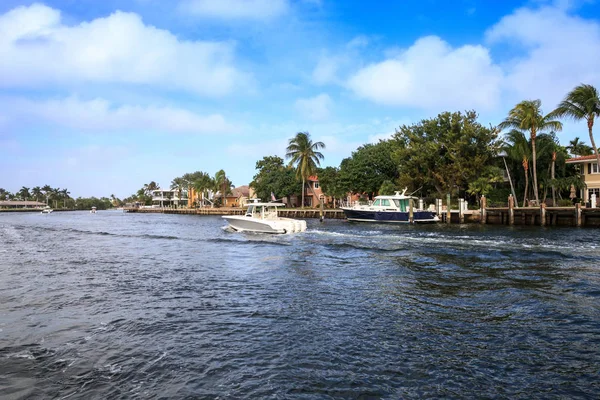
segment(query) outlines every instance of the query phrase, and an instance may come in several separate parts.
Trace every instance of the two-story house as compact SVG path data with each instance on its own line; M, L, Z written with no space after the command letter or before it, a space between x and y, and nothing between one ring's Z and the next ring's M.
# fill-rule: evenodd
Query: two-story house
M592 194L595 194L597 201L600 200L600 169L598 165L596 155L592 155L586 156L577 157L566 160L566 164L580 164L580 169L586 188L581 190L578 197L580 197L586 204L590 201Z

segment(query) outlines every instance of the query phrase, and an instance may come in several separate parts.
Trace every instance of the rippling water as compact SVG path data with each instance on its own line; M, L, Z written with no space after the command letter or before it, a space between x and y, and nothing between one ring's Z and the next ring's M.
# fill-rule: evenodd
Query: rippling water
M600 244L597 229L499 227L474 225L388 226L351 224L344 221L309 221L309 230L303 234L275 236L229 233L222 218L206 216L128 214L114 211L96 213L0 214L0 397L5 398L364 398L600 398Z

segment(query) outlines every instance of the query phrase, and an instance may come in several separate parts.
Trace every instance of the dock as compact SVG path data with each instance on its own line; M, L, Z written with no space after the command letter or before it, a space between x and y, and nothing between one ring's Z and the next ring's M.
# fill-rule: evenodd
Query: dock
M475 210L463 208L464 200L460 199L459 204L460 209L452 209L448 212L447 207L441 207L441 200L438 200L439 207L437 212L440 218L440 223L450 223L454 224L475 223L494 225L547 226L600 227L600 208L585 208L578 204L570 207L548 207L543 204L539 207L515 207L510 204L506 207L487 207L484 199L482 203L483 207ZM233 208L229 207L211 208L207 207L199 208L143 208L124 208L124 212L141 213L154 213L192 215L244 215L246 208ZM325 209L308 208L304 209L279 209L278 214L283 217L306 219L320 219L322 214L324 219L346 219L343 211L339 209Z

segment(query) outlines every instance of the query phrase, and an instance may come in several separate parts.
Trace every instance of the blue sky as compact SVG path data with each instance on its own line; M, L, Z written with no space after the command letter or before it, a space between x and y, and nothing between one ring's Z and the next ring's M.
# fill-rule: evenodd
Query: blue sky
M223 168L236 186L251 182L256 161L267 155L284 155L287 141L301 130L326 143L324 165L336 166L358 146L390 136L396 127L434 116L443 111L478 110L482 124L498 124L514 104L525 99L541 99L545 113L551 111L570 89L582 82L600 87L600 5L593 1L558 0L504 1L460 0L384 1L380 2L315 0L104 0L55 0L36 2L2 0L0 10L0 187L15 192L22 186L48 185L69 189L72 196L128 196L152 179L167 188L173 178L198 169L212 174ZM589 144L585 123L567 123L559 138L564 145L577 136Z

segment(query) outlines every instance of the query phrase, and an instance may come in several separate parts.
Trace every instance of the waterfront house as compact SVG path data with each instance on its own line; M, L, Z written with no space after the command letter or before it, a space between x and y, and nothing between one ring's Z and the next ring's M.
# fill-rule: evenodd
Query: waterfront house
M590 202L592 194L595 194L598 202L600 199L600 172L596 156L591 154L590 156L585 156L577 157L566 160L567 164L580 164L580 171L586 187L580 191L578 198L583 199L584 203Z
M20 209L37 208L41 208L46 206L46 204L41 202L35 201L12 200L5 201L0 201L0 208L9 209Z
M179 198L179 190L168 190L158 189L152 191L152 200L153 206L164 207L176 207L180 205L180 204L184 204L188 201L187 197L187 193L184 191L181 192L181 198Z
M331 198L324 195L321 188L319 183L318 176L315 175L308 178L306 187L304 188L305 192L304 196L305 206L308 207L319 207L322 200L324 204L327 204L333 200Z

